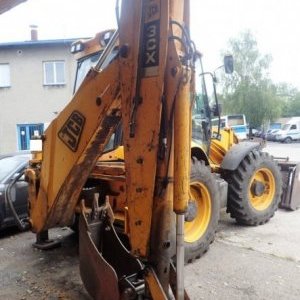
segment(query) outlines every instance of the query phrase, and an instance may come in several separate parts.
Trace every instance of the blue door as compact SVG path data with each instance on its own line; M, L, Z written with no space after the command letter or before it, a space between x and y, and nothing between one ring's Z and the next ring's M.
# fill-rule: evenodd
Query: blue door
M18 145L18 150L30 150L30 141L31 137L36 136L40 136L43 134L44 130L44 124L42 123L38 124L19 124L17 125Z

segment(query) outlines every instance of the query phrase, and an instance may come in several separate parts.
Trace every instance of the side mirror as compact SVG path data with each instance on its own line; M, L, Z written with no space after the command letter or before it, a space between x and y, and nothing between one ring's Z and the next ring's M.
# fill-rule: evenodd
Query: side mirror
M233 56L231 55L225 55L224 58L224 63L225 73L228 74L232 74L234 70L233 61Z

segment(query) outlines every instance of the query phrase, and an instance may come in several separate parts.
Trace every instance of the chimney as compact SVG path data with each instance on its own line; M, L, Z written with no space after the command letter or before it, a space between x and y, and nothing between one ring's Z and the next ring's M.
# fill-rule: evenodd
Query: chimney
M36 25L30 25L31 33L31 41L37 41L38 39L38 26Z

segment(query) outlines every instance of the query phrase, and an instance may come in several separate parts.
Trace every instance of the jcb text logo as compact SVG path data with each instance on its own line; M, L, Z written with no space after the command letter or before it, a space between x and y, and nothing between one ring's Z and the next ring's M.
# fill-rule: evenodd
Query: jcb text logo
M80 139L83 129L85 122L85 118L81 113L77 111L73 111L69 118L68 119L60 130L58 134L58 136L66 146L74 152L78 151L77 150Z

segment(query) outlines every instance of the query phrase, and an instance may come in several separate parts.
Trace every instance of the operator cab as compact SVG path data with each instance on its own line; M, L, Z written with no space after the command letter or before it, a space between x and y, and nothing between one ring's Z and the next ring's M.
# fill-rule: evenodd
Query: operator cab
M192 138L195 143L202 148L207 155L209 154L210 142L212 137L211 122L212 117L216 117L220 118L221 109L217 98L215 83L216 82L215 73L207 72L203 72L202 58L202 54L197 52L195 56L195 66L196 70L195 83L195 92L192 110ZM71 53L74 54L77 61L77 67L74 85L74 94L78 89L91 68L95 67L99 60L105 48L115 31L113 30L107 30L97 34L94 38L86 40L80 40L73 43L71 47ZM122 130L120 125L117 129L106 146L104 153L107 153L115 149L122 144ZM117 57L118 53L118 44L117 41L112 50L106 58L100 68L104 69L111 61ZM233 72L233 61L232 56L226 55L224 58L224 64L218 68L225 67L225 73L229 74ZM206 79L206 75L210 75L208 79Z
M116 30L107 30L102 32L97 33L95 37L87 40L80 40L73 43L71 47L71 53L75 55L77 62L76 74L74 84L73 93L75 94L81 85L86 76L91 68L95 67L99 60L104 50L111 38L115 31ZM122 137L122 133L121 126L118 126L115 133L113 133L110 140L106 146L104 152L104 154L111 151L116 148L121 144ZM101 69L105 69L118 55L118 43L116 43L112 50L101 65Z
M192 138L207 154L209 148L211 132L211 128L210 119L211 111L209 105L209 101L207 93L207 89L205 79L205 77L200 75L204 73L201 59L202 55L199 53L197 53L195 64L196 71L195 78L195 93L194 101L192 109Z
M73 92L75 93L78 89L90 69L96 65L100 57L113 34L115 30L107 30L97 34L94 38L86 40L80 40L73 43L71 47L71 53L74 54L77 61L77 66ZM106 68L109 63L117 56L118 52L117 43L114 48L106 58L102 65L102 69Z
M196 53L195 62L196 73L195 82L195 98L192 109L192 139L208 154L210 146L211 138L219 139L220 135L221 121L221 105L219 104L216 89L216 83L217 81L215 71L224 67L225 73L228 74L232 74L233 70L233 59L232 55L225 55L223 65L219 66L214 72L204 72L202 62L202 56L200 52ZM218 118L217 127L217 132L212 133L212 118L214 117Z

